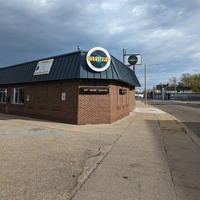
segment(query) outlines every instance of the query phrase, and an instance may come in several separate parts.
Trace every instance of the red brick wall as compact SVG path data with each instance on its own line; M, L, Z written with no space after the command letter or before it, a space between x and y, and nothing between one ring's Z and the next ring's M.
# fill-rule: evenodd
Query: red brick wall
M111 104L112 111L111 116L111 122L117 121L118 120L128 115L129 115L130 111L132 111L135 105L135 101L134 88L128 87L127 85L119 84L117 85L112 85L111 90L112 95ZM126 90L126 93L122 94L120 94L120 89L122 89Z
M91 95L87 94L81 94L79 95L78 112L78 124L93 124L112 123L128 115L129 115L130 111L132 111L135 105L135 91L133 87L128 87L128 85L115 81L108 81L106 80L92 81L85 80L80 83L79 87L89 86L102 87L109 87L110 89L110 93L106 95L107 94L99 95L95 94ZM119 91L121 89L126 89L127 93L124 94L120 94Z
M110 103L111 101L111 93L107 94L79 94L78 103L78 108L79 106L78 113L78 124L106 124L111 123L111 117L110 119L111 111ZM109 87L109 81L97 80L82 80L80 83L79 88L82 87L89 87L87 86L100 88L103 87Z
M63 122L68 123L77 124L78 94L78 81L58 81L35 83L15 85L9 86L8 91L8 96L10 97L11 101L5 105L0 104L0 112L5 112L5 106L7 105L9 114L13 114L45 119ZM23 105L13 104L11 103L12 99L12 88L17 88L20 87L25 87L25 101ZM66 100L62 101L61 96L62 93L66 93ZM27 101L27 97L29 97L29 101Z
M68 80L64 81L59 81L45 82L24 84L12 85L1 87L4 88L8 88L8 97L10 97L10 102L5 104L0 102L0 112L7 113L51 120L74 124L104 124L112 123L123 117L128 115L135 105L135 90L127 85L121 83L117 81L101 80ZM17 105L11 103L12 99L12 88L25 87L25 101L23 105ZM79 87L87 87L89 86L94 87L109 87L110 89L109 94L79 94ZM126 89L127 92L124 94L119 94L119 89ZM61 100L62 93L66 93L66 100Z

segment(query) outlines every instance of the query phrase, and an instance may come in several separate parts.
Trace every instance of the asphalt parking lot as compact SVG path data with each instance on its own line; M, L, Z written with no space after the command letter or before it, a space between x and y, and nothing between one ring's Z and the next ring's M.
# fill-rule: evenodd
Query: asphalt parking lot
M17 116L6 115L0 114L0 166L1 176L0 181L1 195L1 199L65 199L69 199L84 181L88 174L96 167L96 163L101 160L104 155L113 144L119 136L118 132L110 134L109 131L105 131L107 125L101 126L96 126L97 131L93 130L88 126L83 127L56 123L52 122L39 121L26 118L21 118Z

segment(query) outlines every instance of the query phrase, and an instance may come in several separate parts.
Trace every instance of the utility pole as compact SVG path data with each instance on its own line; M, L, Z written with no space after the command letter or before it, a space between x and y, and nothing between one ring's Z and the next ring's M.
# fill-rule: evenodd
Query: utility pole
M145 105L147 105L147 65L148 64L144 63L144 89L145 101ZM158 64L151 64L149 65L148 66L156 65L160 65Z
M146 63L144 63L144 89L145 101L145 105L147 105L147 80L146 67Z

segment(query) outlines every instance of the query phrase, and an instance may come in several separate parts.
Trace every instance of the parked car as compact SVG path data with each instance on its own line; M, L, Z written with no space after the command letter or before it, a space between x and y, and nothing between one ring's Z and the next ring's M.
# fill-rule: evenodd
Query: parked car
M143 98L144 96L144 94L138 93L134 95L136 96L135 97L139 98Z

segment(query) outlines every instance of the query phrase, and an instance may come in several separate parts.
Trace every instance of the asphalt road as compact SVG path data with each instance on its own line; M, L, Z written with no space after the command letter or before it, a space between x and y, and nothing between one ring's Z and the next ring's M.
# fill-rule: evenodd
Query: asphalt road
M194 132L199 138L200 136L200 102L186 102L174 101L170 101L164 100L166 101L156 100L148 100L148 104L153 106L168 113L169 113L178 119Z

